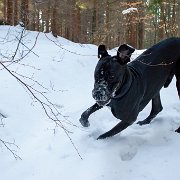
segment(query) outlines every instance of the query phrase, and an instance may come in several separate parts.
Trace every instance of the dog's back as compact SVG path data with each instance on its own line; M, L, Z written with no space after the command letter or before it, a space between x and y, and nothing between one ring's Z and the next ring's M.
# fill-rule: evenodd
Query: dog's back
M149 100L153 97L153 95L160 91L160 90L163 86L167 87L170 83L174 75L176 76L177 81L176 85L178 92L179 96L180 94L180 38L171 38L166 40L165 40L153 46L147 50L135 60L128 64L128 66L134 70L141 76L142 82L142 90L144 93L144 98L142 98L148 101L146 102L142 102L142 106L145 106Z
M136 60L138 65L136 68L140 69L139 70L144 72L145 71L151 67L159 67L163 68L175 67L180 60L179 58L180 56L180 38L169 38L153 46L147 50L142 53L138 58L137 58L129 64L133 64L133 66L136 66ZM138 68L139 64L139 61L143 66L143 68ZM173 66L170 66L171 65Z

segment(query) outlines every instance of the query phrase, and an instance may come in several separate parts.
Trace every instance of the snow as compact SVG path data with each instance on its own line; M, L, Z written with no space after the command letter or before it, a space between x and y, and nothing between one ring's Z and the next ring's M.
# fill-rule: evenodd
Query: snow
M136 11L137 13L138 9L136 8L131 8L133 7L129 8L125 10L122 11L122 14L128 14L132 12L135 12Z
M65 180L76 180L80 179L93 180L127 180L131 179L136 180L167 180L171 179L175 180L179 180L180 148L180 135L173 131L180 126L180 106L175 85L175 79L167 89L162 89L161 93L162 103L164 107L163 111L158 115L150 125L140 126L135 123L124 131L114 137L103 140L95 140L100 134L110 129L119 122L106 107L91 115L89 119L91 126L87 128L81 127L79 120L81 113L95 103L92 97L93 81L93 72L98 60L97 55L97 46L88 44L87 45L77 44L60 37L57 39L50 34L46 34L40 33L35 48L18 64L13 64L7 67L16 72L33 78L49 89L47 96L51 101L57 105L63 115L68 116L68 120L77 126L64 124L71 133L69 134L82 159L78 155L65 133L61 128L55 128L54 122L48 119L44 113L39 103L32 99L23 86L4 69L1 66L0 77L1 86L0 95L1 102L0 111L8 117L3 119L4 127L0 126L0 138L6 141L13 142L20 148L12 147L23 160L15 160L11 153L1 144L0 159L1 180ZM1 60L8 60L1 55L11 57L17 46L17 41L16 37L19 37L22 27L0 26L0 46ZM26 31L22 42L28 47L31 48L36 40L37 32ZM139 114L138 120L142 120L147 117L152 107L149 103L146 108ZM27 47L20 45L16 58L21 57L23 51L27 53ZM143 51L135 51L131 59L133 59ZM109 54L114 55L117 51L114 49L109 51ZM28 83L33 84L29 79L23 79ZM34 86L40 90L44 90L42 87Z

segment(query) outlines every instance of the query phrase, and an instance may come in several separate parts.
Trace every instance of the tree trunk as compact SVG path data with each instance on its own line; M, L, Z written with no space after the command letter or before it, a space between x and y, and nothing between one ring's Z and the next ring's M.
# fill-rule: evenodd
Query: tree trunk
M138 38L138 49L142 49L144 45L143 43L144 37L144 22L142 21L141 20L138 24L138 34L137 32Z
M110 33L109 20L109 4L108 0L106 0L106 4L105 15L105 31L106 35L105 39L107 39L105 41L109 48L109 44L110 40L109 41L110 37L109 38L110 34L109 31Z
M29 26L28 25L28 19L29 11L28 13L29 9L28 11L29 7L28 9L29 5L29 0L21 0L21 7L20 14L21 12L20 17L21 21L23 22L25 27Z
M80 9L78 5L77 6L75 1L73 1L74 6L73 4L73 6L74 8L72 16L73 14L73 41L76 42L80 42L81 38L80 40L81 25L81 16Z
M50 10L51 4L50 0L48 0L47 6L45 12L45 21L46 31L44 32L48 33L50 30Z
M14 0L14 25L17 25L19 20L18 19L18 4L17 0Z
M57 14L58 0L54 0L53 3L53 7L52 5L53 8L52 13L51 26L51 30L54 37L57 37L58 35L58 30L57 27L58 29L57 25L58 26L57 21L56 17L57 19Z
M138 30L138 25L139 17L138 12L134 11L127 13L127 25L126 40L127 43L136 48L138 47L137 42L138 34L137 36ZM132 6L133 7L134 2L135 4L135 0L127 0L127 6L128 4L127 8L129 8L129 6Z
M96 20L97 16L96 4L96 0L94 0L93 4L94 2L93 6L92 15L92 34L91 35L92 39L92 43L96 42L95 41L95 35L96 31L97 27L96 29L97 25L96 27L97 23L97 18Z
M137 48L137 36L136 38L137 30L136 23L134 22L134 18L135 14L133 13L128 13L127 16L127 23L126 38L126 42L132 46Z
M164 33L165 31L167 36L166 25L166 19L164 13L165 9L164 4L163 2L160 2L159 6L160 4L160 20L159 24L158 37L158 41L164 38Z
M7 24L12 25L13 25L13 0L7 0Z
M176 19L177 19L176 14L177 14L176 11L176 0L173 0L172 11L172 15L171 28L171 36L177 36L177 32Z
M37 24L36 19L36 8L35 1L33 0L31 0L31 2L30 6L31 4L30 9L31 13L30 11L30 17L29 26L28 26L30 30L31 30L35 31L36 29L36 22Z
M7 0L4 0L3 3L4 7L3 5L3 22L6 23L7 19Z
M39 8L37 8L35 14L35 23L36 21L35 25L35 29L36 31L40 31L40 20L39 16L40 12Z
M176 0L178 1L175 3L179 4L176 6L176 10L177 16L175 17L177 17L176 21L177 29L177 36L179 36L180 38L180 0Z

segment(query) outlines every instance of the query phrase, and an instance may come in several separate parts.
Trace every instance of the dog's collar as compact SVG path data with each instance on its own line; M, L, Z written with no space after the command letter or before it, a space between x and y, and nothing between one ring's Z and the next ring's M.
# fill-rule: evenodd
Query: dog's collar
M114 97L113 95L112 99L118 99L123 97L129 90L131 86L132 82L132 77L130 72L128 68L127 71L123 81L117 85L116 90L114 93Z

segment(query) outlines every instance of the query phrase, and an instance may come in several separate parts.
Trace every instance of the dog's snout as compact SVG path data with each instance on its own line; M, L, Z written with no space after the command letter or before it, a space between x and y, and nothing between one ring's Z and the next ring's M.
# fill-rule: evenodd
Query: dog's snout
M103 100L103 98L105 95L106 94L104 90L95 90L97 91L93 90L92 95L93 93L93 98L96 100Z
M109 94L110 96L110 94L107 88L106 87L106 86L99 85L95 84L95 86L92 92L92 95L95 100L100 104L100 103L103 104L108 101L109 101L110 97Z

